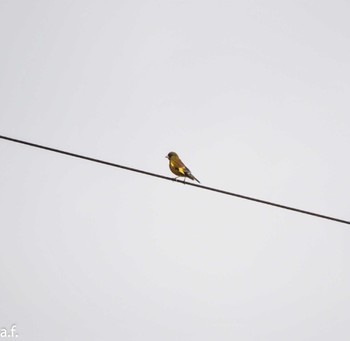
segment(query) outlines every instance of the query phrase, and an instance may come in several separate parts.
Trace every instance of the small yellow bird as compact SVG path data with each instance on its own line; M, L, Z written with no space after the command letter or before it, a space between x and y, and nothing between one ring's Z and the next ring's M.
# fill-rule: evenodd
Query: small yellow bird
M169 152L167 156L165 157L169 159L169 167L172 172L173 173L179 177L187 177L200 183L200 181L194 177L189 169L183 163L175 152Z

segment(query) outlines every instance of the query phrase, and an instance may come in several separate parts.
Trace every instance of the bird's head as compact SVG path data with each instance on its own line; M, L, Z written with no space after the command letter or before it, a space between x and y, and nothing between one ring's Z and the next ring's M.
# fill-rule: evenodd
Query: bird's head
M174 152L169 152L167 156L165 157L168 158L169 160L173 157L178 157L178 155Z

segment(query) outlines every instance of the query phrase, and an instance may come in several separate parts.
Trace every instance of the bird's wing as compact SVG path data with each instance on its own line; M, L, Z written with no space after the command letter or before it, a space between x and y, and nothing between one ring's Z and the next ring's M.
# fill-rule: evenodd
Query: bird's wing
M171 160L172 163L174 168L180 172L181 174L186 175L187 175L188 171L189 171L183 163L178 157L177 159Z

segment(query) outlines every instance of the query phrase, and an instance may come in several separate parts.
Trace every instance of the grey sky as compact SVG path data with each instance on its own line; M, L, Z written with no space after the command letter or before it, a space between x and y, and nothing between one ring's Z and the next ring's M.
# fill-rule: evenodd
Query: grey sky
M349 220L349 173L350 6L347 1L198 1L22 1L1 0L0 8L0 134L30 141L170 176L165 154L174 149L203 184ZM0 329L17 325L18 340L238 340L242 341L349 340L350 306L350 229L344 225L233 198L0 140L0 216L1 236L0 259Z

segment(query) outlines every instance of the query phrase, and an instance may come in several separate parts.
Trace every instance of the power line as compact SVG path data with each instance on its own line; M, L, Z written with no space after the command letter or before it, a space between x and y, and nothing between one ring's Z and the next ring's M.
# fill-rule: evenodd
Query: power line
M102 164L123 169L130 171L164 179L164 180L175 181L184 184L215 192L248 200L272 206L305 214L346 224L350 225L350 221L348 221L333 217L288 206L275 203L268 201L255 198L235 193L214 188L194 183L185 182L176 180L173 178L149 172L138 169L125 166L85 156L78 154L65 151L29 142L5 136L0 135L0 138L6 140L17 143L58 153Z

